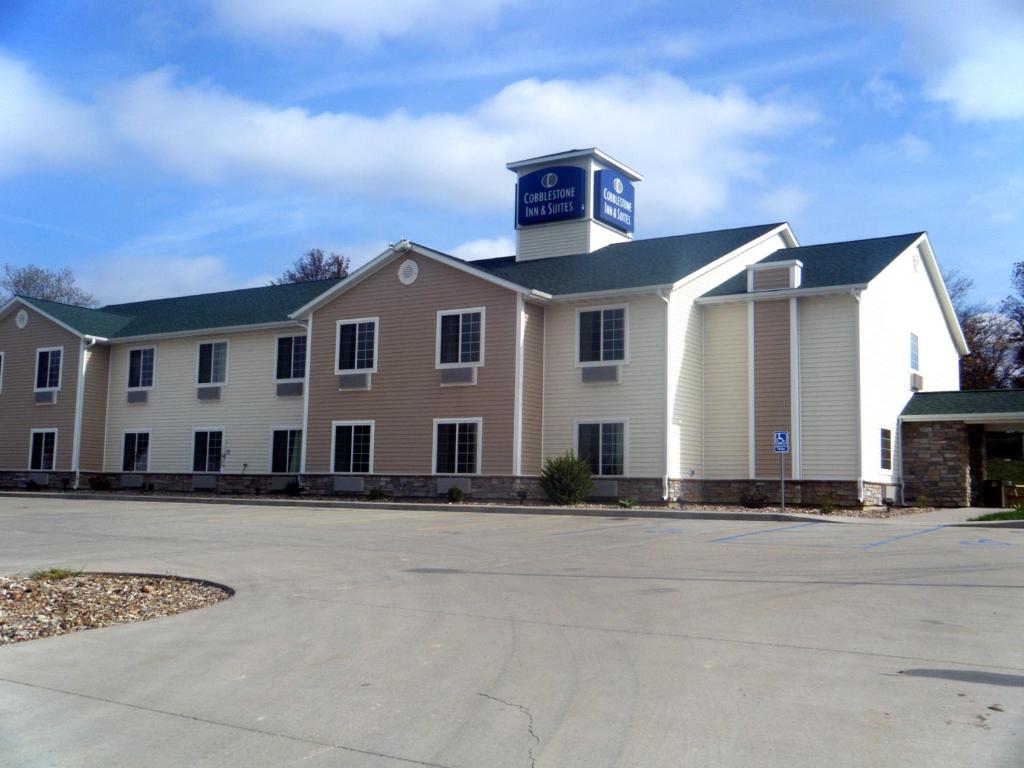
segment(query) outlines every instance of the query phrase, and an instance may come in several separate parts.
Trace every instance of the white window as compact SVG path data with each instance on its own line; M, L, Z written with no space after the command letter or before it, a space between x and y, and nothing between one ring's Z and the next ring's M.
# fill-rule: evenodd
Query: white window
M336 421L331 424L333 430L332 441L332 472L337 473L373 473L374 421Z
M880 446L881 450L880 465L883 470L892 470L892 431L889 429L880 429Z
M306 354L306 336L302 335L295 336L282 336L277 339L275 380L281 382L303 380L305 376Z
M917 335L911 332L910 337L910 361L911 369L916 372L920 372L919 349L919 339Z
M129 350L127 385L128 389L149 389L153 387L155 354L155 348L150 347Z
M218 385L226 383L228 360L228 341L223 341L201 343L198 345L197 364L197 384L202 385Z
M224 450L223 430L215 429L194 431L193 462L193 472L220 472L227 454Z
M302 430L297 428L280 428L272 430L271 465L271 472L282 474L297 474L300 470L302 446Z
M57 440L57 429L52 429L31 429L30 446L29 469L36 471L51 471L55 469L55 460Z
M37 349L37 357L35 391L47 391L60 390L63 347Z
M627 325L628 315L626 306L577 310L577 364L590 365L608 362L624 362L627 358Z
M150 439L150 433L146 430L136 432L125 432L123 442L123 449L122 472L144 472L148 470L148 462Z
M434 425L435 436L434 441L434 470L436 474L476 474L480 473L482 442L482 418L453 420L435 420Z
M436 368L452 367L477 366L484 364L485 322L485 307L476 307L466 309L444 310L437 312L436 341Z
M596 475L624 476L625 456L625 422L608 422L581 423L577 424L577 455L590 464L592 473Z
M337 356L335 373L339 375L349 373L373 373L377 371L378 318L360 318L362 319L342 320L337 322L336 343Z

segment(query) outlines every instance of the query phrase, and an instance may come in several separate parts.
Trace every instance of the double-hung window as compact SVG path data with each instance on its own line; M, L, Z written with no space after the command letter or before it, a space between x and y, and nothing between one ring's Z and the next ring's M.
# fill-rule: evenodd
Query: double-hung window
M362 319L342 320L337 322L337 343L336 374L363 373L374 373L377 369L378 318L360 318Z
M916 372L920 372L919 347L919 338L916 334L912 333L910 335L910 366L912 371Z
M299 381L305 378L306 352L306 335L278 337L277 342L275 379L279 382Z
M271 473L282 473L295 474L300 471L302 444L302 430L294 428L274 429L272 435L272 448Z
M228 342L224 341L200 343L198 349L198 360L197 383L201 385L219 385L226 384L228 360Z
M469 420L435 421L435 474L476 474L480 472L482 419Z
M883 470L892 470L892 433L890 429L880 429L880 446L881 450L880 465Z
M332 472L337 473L371 473L373 465L373 443L374 421L356 421L354 422L333 422L333 459Z
M35 391L46 391L59 390L61 383L61 369L63 348L47 348L37 350L37 357Z
M155 352L154 348L144 348L129 350L128 379L127 385L129 389L148 389L153 387Z
M52 471L55 467L55 460L57 436L57 430L53 429L32 430L31 435L29 469L36 471Z
M578 349L577 362L583 364L596 364L604 362L621 362L626 360L626 334L627 312L625 307L611 307L602 309L582 310L577 312L578 334Z
M598 423L580 423L577 427L577 455L589 463L593 474L598 475L620 476L624 474L625 452L625 422L600 422Z
M484 361L484 349L485 307L439 311L437 321L437 367L481 366Z
M193 467L193 472L220 472L226 455L223 449L223 430L203 430L194 432Z
M128 432L124 434L122 472L144 472L148 470L148 460L150 437L150 432Z

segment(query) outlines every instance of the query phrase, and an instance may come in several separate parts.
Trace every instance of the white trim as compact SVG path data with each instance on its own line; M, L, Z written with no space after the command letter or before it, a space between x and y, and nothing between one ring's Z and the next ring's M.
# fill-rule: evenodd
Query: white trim
M516 294L516 310L517 314L516 329L515 385L513 423L513 475L517 476L521 475L522 464L523 424L523 405L525 338L525 301L522 294Z
M790 376L791 398L790 449L791 473L791 479L798 480L802 479L801 462L801 415L800 378L800 356L799 333L798 302L797 298L790 298Z
M754 343L755 327L755 315L753 302L748 302L747 307L748 316L747 321L747 355L748 377L748 479L756 479L756 411L755 388L756 383L755 368L755 347Z
M75 404L73 427L72 457L70 470L75 473L74 490L78 489L80 478L79 472L82 422L83 412L85 380L87 367L86 346L85 338L80 339L78 374L76 383ZM94 342L90 342L90 348Z
M510 170L515 171L536 166L540 167L549 164L565 160L596 159L604 165L621 173L632 181L638 182L643 180L643 176L633 169L618 161L596 147L573 150L516 161L506 162L506 168Z
M273 469L274 434L279 431L286 431L290 432L295 431L299 432L301 442L299 451L300 463L300 469L299 474L301 474L301 462L302 448L305 443L305 432L301 426L288 425L282 426L271 426L270 431L270 442L268 456L267 474L278 475L288 475L297 474L288 471L282 472L275 472Z
M607 305L579 306L575 308L574 323L574 358L575 368L611 365L628 365L630 361L630 319L629 302L617 304ZM587 361L581 361L579 344L580 338L580 314L584 312L591 312L598 311L602 313L600 328L601 328L601 354L604 354L603 343L604 339L603 332L603 311L624 309L623 352L622 359Z
M668 501L670 496L669 485L672 472L672 468L670 464L674 407L674 401L671 383L672 358L670 341L671 335L671 293L659 293L659 297L663 298L665 307L664 342L664 353L665 373L664 382L665 390L664 413L664 430L663 449L664 453L663 500ZM701 349L701 392L703 397L703 317L701 317L702 326L701 331L702 336ZM701 453L703 461L703 435L702 433ZM681 461L677 469L682 476ZM703 412L702 414L702 431L703 429Z
M52 347L39 347L35 349L35 361L33 382L34 392L46 392L50 391L57 392L61 390L63 381L63 371L65 359L65 349L62 345ZM60 363L58 373L58 383L56 387L40 387L36 386L38 381L39 365L39 354L42 352L52 352L55 351L60 351ZM48 355L48 360L47 381L49 378L49 371L50 359Z
M168 339L209 335L215 335L262 331L279 328L301 328L302 324L293 320L243 325L225 326L179 331L119 337L109 339L96 337L98 341L104 341L114 345L120 345L128 343L154 342L163 339ZM86 335L88 339L93 337Z
M859 283L813 288L779 289L775 290L758 291L750 293L740 293L718 296L703 296L696 299L696 303L700 305L718 304L749 301L776 300L782 298L807 297L860 292L868 288L868 283Z
M196 359L195 376L194 380L197 387L207 387L226 386L228 382L228 377L230 354L230 348L229 339L202 340L197 340L196 345ZM208 344L215 345L221 343L225 344L224 380L215 382L213 381L204 383L199 381L200 363L200 351L203 346ZM212 351L211 353L211 376L214 368L214 359Z
M743 253L778 235L786 241L789 247L795 247L799 244L788 224L782 223L758 237L741 245L737 248L727 253L710 263L679 279L671 287L675 290L690 282L695 280L716 269Z
M49 427L45 428L34 428L30 429L30 436L27 467L29 472L53 472L60 471L57 469L58 463L58 428L54 427ZM32 466L32 455L34 436L38 433L42 434L49 433L54 433L53 456L53 466L48 469L34 469Z
M898 420L909 422L945 421L963 421L967 423L1007 423L1020 421L1024 422L1024 412L987 412L983 413L960 413L929 415L925 414L901 415Z
M80 338L84 336L84 334L63 322L26 300L18 296L14 296L5 304L0 309L0 315L2 315L17 302L27 308L32 310L51 322ZM95 337L98 340L106 341L106 339Z
M120 453L119 472L138 473L149 473L151 461L150 460L153 441L151 428L126 428L121 432ZM138 470L140 469L124 470L124 445L125 437L129 434L146 434L148 437L146 469ZM194 450L194 436L193 438L193 452Z
M465 368L470 367L484 367L485 361L486 319L486 305L466 308L437 310L436 314L435 337L435 369ZM441 321L444 316L460 315L459 334L459 353L461 358L462 314L480 313L480 352L478 361L447 363L441 363Z
M334 358L335 364L334 369L335 375L362 374L372 374L377 372L379 362L378 357L380 330L380 317L368 317L336 320L336 335L334 349ZM344 369L340 368L339 352L340 348L340 330L343 325L356 325L356 345L355 356L357 361L359 356L358 337L358 326L362 323L373 323L374 329L373 366L369 368L358 368ZM370 379L366 389L370 388Z
M624 300L631 296L656 295L660 292L674 290L674 284L660 284L634 287L585 292L561 294L550 296L551 303L566 303L606 299L617 299Z
M440 476L469 476L482 474L483 422L483 417L457 417L453 418L433 418L432 438L431 475ZM472 473L463 472L443 473L437 472L437 456L438 426L444 424L468 424L470 423L477 424L476 467L476 471ZM458 440L458 429L456 435L456 452ZM456 456L456 470L457 468L457 454Z
M221 474L223 470L223 457L225 456L224 447L226 444L226 430L222 427L198 427L192 429L192 435L189 468L187 473L192 474ZM194 469L195 461L195 435L202 432L208 433L213 432L221 432L221 453L222 459L219 467L216 471L204 470L198 471ZM207 444L207 459L206 464L208 467L209 461L209 447Z
M126 391L147 391L155 388L156 354L156 345L148 345L144 346L132 347L127 350L126 357ZM134 387L130 385L131 360L131 352L138 351L142 352L148 349L153 351L153 359L152 382L149 386L136 386ZM141 362L140 364L140 378L141 376Z
M940 306L947 323L947 327L961 356L969 355L970 350L965 339L939 268L929 239L926 233L922 234L911 246L919 249L924 257L924 262L930 278L933 288L939 299Z
M618 475L595 474L594 477L603 478L626 478L630 476L629 465L629 417L599 417L597 418L574 418L573 423L573 443L576 457L580 457L579 442L579 426L587 425L623 424L623 456L622 461L623 473ZM598 465L600 471L601 457L599 452ZM599 451L603 453L603 447L599 445Z
M303 439L300 468L302 474L306 473L308 435L309 431L309 391L311 387L310 375L312 354L311 355L312 343L313 317L311 313L306 320L306 339L305 383L303 389Z
M864 388L862 380L862 360L864 353L862 346L863 337L861 326L863 317L862 304L859 293L853 293L853 297L856 303L856 313L854 326L856 354L855 359L855 380L857 408L856 415L857 467L858 501L863 501L864 455L864 427L863 423L864 415L864 407L863 396Z
M372 474L374 470L375 448L375 420L335 420L331 422L331 444L329 464L331 470L330 475L357 475ZM337 471L335 466L336 448L336 429L340 426L370 426L370 442L369 465L368 472L359 472L349 471L347 472ZM350 447L350 457L351 455L351 445Z
M5 370L6 365L5 352L0 349L0 395L3 391L3 381Z
M301 378L290 378L282 379L277 377L277 373L279 361L279 341L286 338L291 339L307 337L304 331L303 333L288 333L275 335L274 340L274 350L273 379L275 383L297 383L305 381L305 376ZM309 358L309 344L307 339L305 358ZM292 368L290 363L289 372Z

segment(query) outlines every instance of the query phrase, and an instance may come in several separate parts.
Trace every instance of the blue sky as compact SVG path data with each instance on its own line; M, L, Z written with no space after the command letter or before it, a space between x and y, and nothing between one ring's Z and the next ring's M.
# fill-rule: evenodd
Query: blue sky
M1004 297L1024 222L1024 7L1018 0L973 0L970 6L946 0L821 0L814 2L677 3L652 0L618 4L520 0L396 0L392 2L225 0L158 2L11 0L0 7L0 261L69 267L104 302L262 285L310 246L341 251L358 265L402 237L468 257L511 254L513 179L506 161L577 147L597 146L646 175L637 190L637 238L786 220L805 244L928 230L942 266L971 273L979 301Z

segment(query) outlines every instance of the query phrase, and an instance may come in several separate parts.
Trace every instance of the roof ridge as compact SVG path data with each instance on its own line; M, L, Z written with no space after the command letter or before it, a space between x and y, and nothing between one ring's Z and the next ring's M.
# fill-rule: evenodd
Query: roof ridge
M348 276L341 278L324 278L316 280L271 284L263 286L255 286L203 293L189 294L174 296L170 296L104 305L100 310L105 310L109 307L121 307L185 299L210 297L249 291L265 290L295 286L309 286L317 283L336 282L347 279Z
M792 247L788 250L800 250L810 248L844 245L865 242L911 237L916 238L928 233L924 231L896 234L873 237L850 239L852 240L831 241L827 242L806 244Z
M13 297L32 302L39 302L66 308L96 312L128 318L132 316L109 311L104 307L92 307L64 302L60 302L24 294L15 293Z

